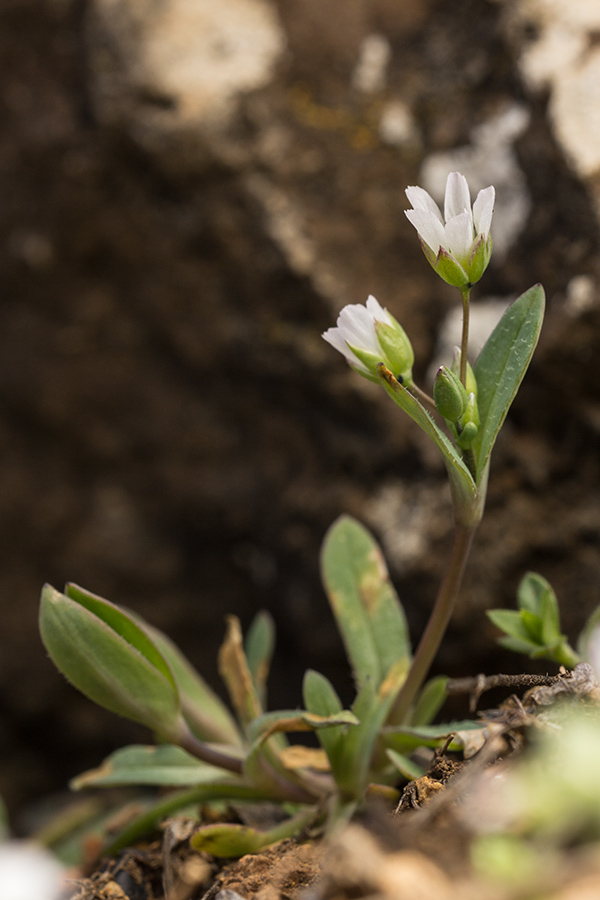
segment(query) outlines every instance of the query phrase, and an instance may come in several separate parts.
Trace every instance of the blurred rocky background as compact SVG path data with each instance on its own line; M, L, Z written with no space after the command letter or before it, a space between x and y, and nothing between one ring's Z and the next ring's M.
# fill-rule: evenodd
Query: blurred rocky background
M320 337L343 305L373 294L403 323L416 348L418 378L425 384L449 334L458 296L430 271L404 213L406 184L421 184L439 195L449 170L462 170L474 189L496 185L495 255L475 297L478 325L485 330L504 305L538 280L547 288L549 310L539 350L495 453L488 509L439 669L455 675L523 669L523 661L494 649L494 633L483 612L489 606L511 606L521 574L533 567L554 583L571 636L600 601L600 307L598 251L600 204L600 8L595 0L326 0L3 0L0 11L0 790L14 811L127 741L147 739L145 732L96 709L65 684L44 655L35 624L40 586L72 580L137 611L171 634L216 686L215 658L226 612L237 613L246 627L257 609L266 606L276 619L279 638L270 694L274 704L296 705L305 667L326 671L347 701L352 691L343 654L318 578L318 548L328 525L343 511L357 516L381 538L416 639L433 601L450 538L450 515L441 461L380 390L354 375Z

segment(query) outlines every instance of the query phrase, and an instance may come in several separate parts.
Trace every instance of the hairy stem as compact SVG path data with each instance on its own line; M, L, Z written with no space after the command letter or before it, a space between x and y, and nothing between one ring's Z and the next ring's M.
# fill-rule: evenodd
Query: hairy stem
M424 406L434 413L438 413L433 398L420 388L413 382L407 387L410 391L422 404Z
M461 291L463 306L462 334L461 341L460 370L459 375L461 383L466 387L467 359L469 331L470 297L470 287Z
M396 724L403 722L428 673L446 630L460 589L476 526L467 526L457 523L455 527L454 540L449 561L431 615L416 652L406 680L397 698L389 722Z

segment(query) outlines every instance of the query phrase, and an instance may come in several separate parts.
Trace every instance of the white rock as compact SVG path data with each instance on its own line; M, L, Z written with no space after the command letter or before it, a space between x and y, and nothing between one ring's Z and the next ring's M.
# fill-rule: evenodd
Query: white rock
M238 95L258 88L268 83L273 74L273 69L285 46L285 36L273 5L265 0L117 0L95 0L96 19L118 49L127 69L126 77L141 88L172 100L179 124L198 124L205 121L226 120L233 112ZM98 75L108 81L115 75L109 71Z

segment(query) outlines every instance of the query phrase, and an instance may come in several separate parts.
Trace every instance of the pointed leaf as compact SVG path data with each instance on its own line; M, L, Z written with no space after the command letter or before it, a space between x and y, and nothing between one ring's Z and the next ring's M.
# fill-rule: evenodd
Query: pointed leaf
M116 605L72 583L67 583L65 587L65 595L90 611L108 625L126 641L138 650L154 667L158 669L171 684L176 687L173 675L168 665L152 641L130 615Z
M472 447L477 461L477 482L487 465L496 439L527 369L538 341L543 319L545 300L542 285L535 285L516 300L506 311L486 343L473 367L478 387L478 403L480 418L480 429Z
M508 635L523 641L532 642L532 637L530 632L525 626L520 612L504 609L486 610L486 614L493 624Z
M244 650L240 623L236 616L228 616L227 621L227 633L223 644L219 652L219 670L229 692L232 704L241 722L246 726L264 712L253 681Z
M122 748L106 758L100 767L81 774L72 780L70 787L74 790L90 787L139 784L178 787L206 784L226 784L230 786L241 784L240 780L219 768L202 762L175 745L166 744L157 746L133 745Z
M434 748L444 743L451 734L473 730L481 730L482 726L481 721L469 720L462 720L438 725L402 726L384 729L382 733L383 741L386 747L401 753L409 753L422 746ZM460 749L462 745L458 742L453 740L448 749Z
M426 774L426 770L412 761L409 757L394 750L387 748L386 754L397 770L409 781L415 780Z
M343 515L330 528L325 538L322 551L322 570L323 582L359 686L370 676L378 687L394 664L401 659L407 669L410 655L408 631L404 613L390 580L381 551L369 532L355 520Z
M517 589L517 604L520 609L525 609L536 614L540 614L540 602L544 593L548 591L553 591L548 581L536 572L528 572L522 578Z
M515 637L507 636L498 639L498 644L508 650L525 655L533 659L544 655L545 648L541 648L540 645L532 641Z
M446 688L449 678L442 675L431 679L425 684L418 697L411 718L410 724L415 726L424 725L428 725L435 717L447 698L447 692Z
M278 732L290 733L311 731L338 726L357 725L358 721L355 715L349 710L341 710L330 715L323 716L312 712L301 710L289 710L264 714L253 721L248 732L250 740L258 740L265 741L274 734Z
M95 702L113 712L143 724L167 738L178 736L181 719L178 694L169 667L143 631L117 607L92 595L74 592L77 599L64 595L46 584L42 593L40 612L40 630L43 642L57 668L83 693Z
M303 698L307 709L314 713L325 716L334 715L342 711L342 704L335 690L327 678L314 670L308 670L305 675L303 683ZM347 731L344 726L320 730L317 734L319 742L327 754L331 767L334 773L338 764L342 747L341 746Z
M359 720L359 725L349 729L342 745L342 753L334 775L343 797L361 800L369 782L375 780L371 772L373 752L383 726L405 679L405 672L400 662L389 674L385 681L377 689L370 679L366 679L351 709Z
M267 611L263 610L257 613L250 626L245 639L245 651L251 676L257 693L264 709L266 706L266 685L275 644L275 628L272 616Z

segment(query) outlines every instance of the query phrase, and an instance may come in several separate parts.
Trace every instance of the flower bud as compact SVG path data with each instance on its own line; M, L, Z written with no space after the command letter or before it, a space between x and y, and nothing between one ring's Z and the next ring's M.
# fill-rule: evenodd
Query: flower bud
M398 380L406 386L412 384L412 367L414 360L413 348L404 330L392 315L378 303L375 297L369 296L365 305L359 304L348 305L342 309L338 317L336 326L323 333L322 337L343 355L348 363L354 370L368 379L378 383L377 364L382 363L395 374Z
M405 384L412 382L412 367L414 363L414 353L412 345L403 328L389 312L390 324L380 321L375 321L375 329L380 346L385 355L384 363L393 372L400 383Z
M477 399L477 391L478 391L476 378L473 370L469 362L467 360L466 369L466 381L465 388L467 395L473 393ZM453 373L459 378L460 369L461 352L459 347L455 347L451 368Z
M436 375L433 388L433 398L438 412L449 422L453 424L458 422L467 407L467 394L464 387L456 374L445 366L441 366Z
M480 420L476 398L473 392L468 395L466 408L458 423L456 444L463 449L470 449L477 435L479 428Z

